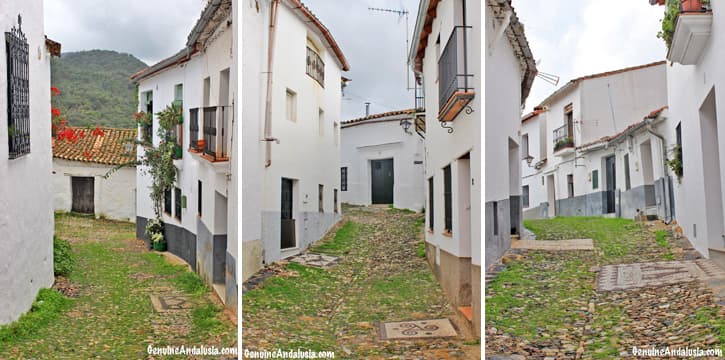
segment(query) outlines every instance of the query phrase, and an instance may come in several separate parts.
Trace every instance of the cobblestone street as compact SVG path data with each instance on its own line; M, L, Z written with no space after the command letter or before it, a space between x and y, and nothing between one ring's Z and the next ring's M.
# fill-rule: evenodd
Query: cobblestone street
M693 260L693 250L681 239L675 239L669 228L650 226L620 219L588 218L534 220L528 223L539 239L557 239L591 237L594 241L594 251L563 251L552 246L550 251L513 249L504 259L486 289L486 354L489 359L535 359L618 358L632 355L632 348L679 348L722 349L725 339L724 313L718 285L725 274L707 259Z
M464 330L431 271L425 259L417 251L422 240L423 215L408 211L375 206L367 207L344 207L344 217L338 226L307 252L326 255L325 257L306 256L315 262L333 257L341 257L330 265L322 267L283 261L272 265L262 272L268 277L261 281L251 281L243 296L243 350L309 349L320 351L335 351L336 358L411 359L480 359L480 345L476 339ZM437 329L448 322L426 322L430 320L447 318L452 321L456 335L450 337L444 332L419 335L432 337L404 339L393 338L408 326L418 329ZM387 325L389 340L381 340L381 322L409 322L397 326ZM426 323L409 323L414 320L422 320Z

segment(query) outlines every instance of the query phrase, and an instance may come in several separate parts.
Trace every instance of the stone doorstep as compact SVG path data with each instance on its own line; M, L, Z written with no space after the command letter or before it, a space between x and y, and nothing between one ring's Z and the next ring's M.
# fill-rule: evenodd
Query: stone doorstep
M594 250L593 239L570 239L568 240L521 240L513 241L511 247L513 249L539 250L558 251L592 250Z

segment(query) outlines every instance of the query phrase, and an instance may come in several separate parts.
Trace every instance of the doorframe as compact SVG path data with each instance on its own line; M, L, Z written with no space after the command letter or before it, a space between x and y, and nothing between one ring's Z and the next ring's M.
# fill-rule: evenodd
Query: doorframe
M370 181L368 189L370 190L370 204L375 204L373 200L374 199L373 192L373 173L372 175L373 167L373 162L378 161L391 160L392 164L392 169L393 173L392 180L393 184L392 185L392 200L390 204L394 204L395 200L395 157L389 157L371 159L368 159L368 172Z
M282 198L281 187L284 180L290 180L292 187L291 213L292 221L297 219L296 215L298 210L297 201L298 203L298 192L299 182L297 179L284 177L280 176L280 213L281 213L281 204ZM299 232L298 227L295 220L294 226L294 246L286 248L282 248L282 238L281 240L282 233L281 218L281 214L280 215L280 234L279 245L280 253L290 252L294 252L299 249Z
M83 179L89 179L92 187L92 211L88 213L79 212L77 213L84 214L95 215L96 211L96 201L95 197L96 193L95 180L95 176L89 176L73 175L69 174L70 188L70 211L74 213L74 191L73 180L74 178Z

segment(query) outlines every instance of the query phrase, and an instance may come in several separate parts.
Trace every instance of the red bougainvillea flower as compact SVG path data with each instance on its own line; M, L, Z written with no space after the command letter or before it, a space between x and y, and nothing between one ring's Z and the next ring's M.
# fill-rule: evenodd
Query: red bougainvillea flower
M59 95L60 93L59 89L56 87L52 86L51 89L52 96Z
M82 138L85 136L85 132L81 130L78 131L78 135L81 139Z
M91 153L87 150L86 149L83 153L83 155L86 159L90 159L91 157Z
M61 113L60 109L56 108L52 108L51 111L51 113L53 117L57 117L61 115Z
M104 136L104 133L102 129L101 130L99 126L95 126L97 127L92 131L92 135L97 136Z

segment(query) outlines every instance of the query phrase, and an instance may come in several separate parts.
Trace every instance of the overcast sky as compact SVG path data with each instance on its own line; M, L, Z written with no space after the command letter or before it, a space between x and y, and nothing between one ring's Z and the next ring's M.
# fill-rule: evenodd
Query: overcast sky
M48 37L61 43L63 52L97 49L118 51L132 54L149 65L174 54L184 47L188 35L199 16L207 0L44 0L45 30Z
M656 37L664 10L663 6L651 6L647 0L589 0L573 1L565 0L551 1L529 0L513 0L513 4L520 20L525 26L525 32L535 59L540 62L537 67L540 72L555 74L561 77L558 87L555 87L538 78L534 81L532 91L526 102L526 113L551 93L571 79L590 74L607 71L663 60L666 55L666 48L663 41Z
M412 37L412 30L415 24L419 0L359 0L351 1L329 0L303 0L310 10L325 24L341 47L350 65L350 71L342 75L352 79L346 88L342 103L342 120L365 116L365 102L370 102L370 112L375 113L412 108L414 103L412 91L406 91L406 75L411 73L406 64L407 49L405 47L405 18L392 13L371 11L367 7L402 9L409 11L409 37ZM413 80L411 74L410 80L412 86Z

